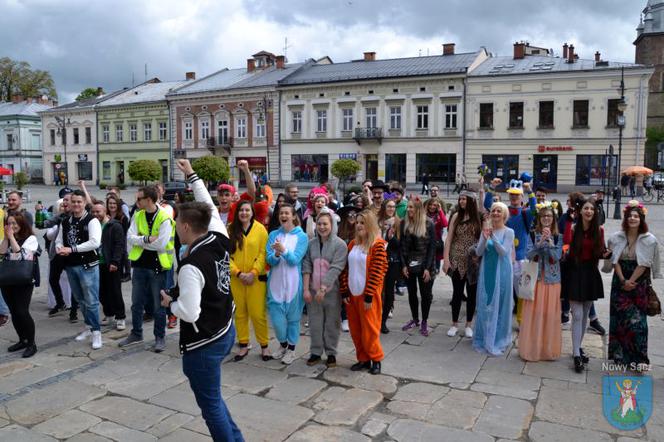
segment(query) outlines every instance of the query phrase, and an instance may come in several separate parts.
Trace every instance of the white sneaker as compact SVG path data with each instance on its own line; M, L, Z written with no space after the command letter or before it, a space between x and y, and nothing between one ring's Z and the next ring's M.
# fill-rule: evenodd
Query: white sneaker
M393 318L393 310L390 310L388 313L388 318Z
M79 341L79 342L87 340L92 334L92 331L88 329L87 329L75 337L75 341Z
M116 329L119 330L125 330L126 328L126 324L124 319L122 319L116 321Z
M466 327L464 333L465 337L470 338L474 337L473 336L473 331L471 327Z
M281 347L281 345L280 344L278 348L272 355L273 359L274 359L278 360L283 358L287 351L287 348Z
M458 329L456 326L452 326L448 331L446 336L453 337L457 335Z
M295 361L296 357L295 353L293 350L287 349L282 359L281 360L282 364L289 365Z
M93 331L92 334L92 349L100 349L102 346L102 339L101 332L99 331Z
M349 332L349 327L348 320L343 320L341 326L342 331L347 332Z
M105 325L109 325L110 319L109 317L103 316L105 317L101 320L100 325L107 326Z

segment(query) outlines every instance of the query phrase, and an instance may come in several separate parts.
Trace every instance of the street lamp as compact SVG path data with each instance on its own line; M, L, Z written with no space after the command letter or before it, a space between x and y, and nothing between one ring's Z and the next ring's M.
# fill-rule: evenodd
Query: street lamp
M264 134L266 145L266 171L267 181L270 182L269 151L269 147L268 143L267 130L266 117L269 117L268 113L268 109L272 104L267 93L263 93L262 101L258 103L258 117L257 121L259 125L264 126Z
M66 131L66 127L70 126L71 122L70 118L66 118L55 116L56 123L58 127L57 134L58 136L62 136L61 139L63 143L64 155L65 180L65 185L69 184L68 183L68 168L66 146L67 142Z
M621 168L622 143L623 135L623 129L625 125L625 119L624 112L627 108L627 105L624 94L625 89L624 82L624 67L621 67L620 95L621 94L620 100L617 105L617 109L619 113L616 119L616 122L619 128L618 160L616 177L617 179L617 185L620 186ZM617 220L621 219L620 209L621 205L621 194L622 190L619 186L619 190L617 193L614 208L614 213L613 218Z

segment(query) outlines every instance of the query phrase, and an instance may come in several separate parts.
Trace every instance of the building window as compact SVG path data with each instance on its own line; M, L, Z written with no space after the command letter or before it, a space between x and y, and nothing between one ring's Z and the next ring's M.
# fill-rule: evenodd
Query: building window
M523 122L524 102L511 102L509 110L509 128L523 128Z
M445 129L457 129L457 104L445 104Z
M618 126L617 120L621 113L618 109L618 105L621 99L609 99L607 107L607 127L613 128L617 128Z
M186 121L184 124L184 139L187 140L192 140L193 138L193 123L190 121Z
M152 124L148 122L143 124L144 132L144 141L151 141L152 139Z
M372 107L371 108L367 108L365 109L366 117L366 127L369 128L376 128L377 126L377 112L376 108Z
M11 133L6 135L8 150L13 150L14 144L13 133L12 135Z
M86 127L85 130L85 143L87 144L91 144L91 129L90 127Z
M343 109L342 112L342 116L343 122L342 127L343 127L342 131L352 131L353 127L353 109Z
M327 130L327 111L325 110L320 110L316 111L317 116L317 120L316 131L319 132L326 132Z
M493 103L480 103L480 116L479 127L482 129L493 129Z
M111 178L111 165L110 161L103 161L102 170L103 180L110 180Z
M200 124L200 138L203 140L207 140L209 137L209 121L201 121Z
M573 100L573 128L588 128L589 114L589 100Z
M302 131L302 115L301 111L293 111L292 114L292 132L295 133L301 133Z
M78 177L79 180L93 180L92 171L92 162L87 161L83 162L76 162L77 167Z
M328 154L317 154L315 155L305 154L299 155L291 155L291 160L292 180L302 182L320 182L328 178Z
M229 134L228 133L228 120L219 120L217 123L217 141L218 145L224 145L228 143Z
M79 137L79 129L77 128L73 128L73 144L78 145L80 140Z
M116 137L116 142L123 142L123 125L121 124L117 124L115 125Z
M51 129L50 132L50 144L51 146L55 146L56 140L56 131L53 129Z
M539 128L546 129L552 129L554 126L554 101L540 101L539 104Z
M247 138L246 118L238 118L237 121L237 138Z
M159 140L162 141L166 140L167 138L167 123L165 122L160 122L159 125Z
M260 121L259 119L256 124L256 129L255 138L265 138L266 134L266 129L265 120Z
M428 105L418 105L416 110L417 118L417 124L416 129L428 129Z
M617 176L617 155L613 156L611 163L609 168L609 157L605 155L576 155L576 185L600 186L603 185L608 176L610 168L610 176L614 183Z
M428 174L431 182L441 182L454 183L455 179L456 165L456 154L416 154L416 178L418 182L421 181L421 178L424 173Z
M511 179L518 179L519 173L518 175L519 155L482 155L482 163L487 165L488 169L488 172L484 178L488 182L494 178L499 178L502 180L501 191L507 185L508 185Z
M401 106L392 106L394 107L390 107L390 129L395 130L400 130L401 128Z
M131 142L135 142L138 140L137 133L137 124L135 123L133 123L129 125L130 135L130 140Z

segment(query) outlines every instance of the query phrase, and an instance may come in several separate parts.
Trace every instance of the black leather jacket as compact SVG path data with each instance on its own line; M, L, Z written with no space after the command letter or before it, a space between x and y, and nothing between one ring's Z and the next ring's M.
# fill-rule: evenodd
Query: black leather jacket
M422 237L418 237L405 231L405 223L401 223L401 257L402 265L410 267L411 263L416 262L423 266L423 269L427 269L432 273L435 269L435 227L431 221L427 218L426 227L426 236Z

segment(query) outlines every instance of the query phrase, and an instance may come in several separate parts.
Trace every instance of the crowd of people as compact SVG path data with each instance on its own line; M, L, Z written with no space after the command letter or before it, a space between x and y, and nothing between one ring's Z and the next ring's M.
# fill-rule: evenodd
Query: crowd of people
M144 341L143 324L152 321L155 353L166 349L166 328L180 327L180 349L183 354L183 367L215 440L241 440L241 435L224 406L219 387L220 368L209 371L211 361L218 366L238 341L234 362L250 357L250 321L263 361L278 359L285 365L293 364L303 322L312 337L306 364L335 366L340 333L350 332L358 361L349 369L379 374L384 356L380 335L388 333L396 296L407 293L411 317L400 329L430 336L429 320L435 278L450 277L452 285L450 339L462 333L477 351L492 355L502 355L513 341L513 330L518 329L517 351L525 361L557 360L562 354L562 329L571 328L574 370L582 373L589 359L582 347L586 328L605 334L592 302L605 296L599 265L614 275L610 290L609 358L642 371L649 369L646 306L651 279L661 277L657 239L648 231L646 207L634 200L624 206L622 229L605 240L603 194L570 193L566 203L548 200L546 191L515 179L507 187L508 204L501 202L497 179L486 185L480 177L478 191L469 190L464 179L455 204L449 206L440 198L438 186L426 184L427 197L406 194L400 183L367 180L340 202L331 184L320 184L301 201L297 184L291 183L276 197L269 187L254 181L246 161L237 162L248 188L242 195L229 183L217 186L217 205L187 160L178 160L178 166L192 186L195 202L186 202L185 194L176 194L176 203L165 201L163 185L140 187L131 206L121 199L119 189L109 189L104 200L93 199L82 181L77 190L63 188L42 227L49 263L49 316L55 317L68 310L70 322L77 322L79 309L86 327L75 339L102 348L102 326L126 329L126 308L122 295L122 283L131 280L131 331L118 345L124 347ZM2 217L0 253L6 260L36 260L41 252L30 213L21 207L21 194L12 191ZM11 316L19 341L8 348L10 352L23 350L23 358L37 353L29 302L39 274L27 285L1 285L0 326ZM270 352L269 322L280 345ZM529 294L522 294L525 276L536 281ZM465 323L458 322L465 302Z

